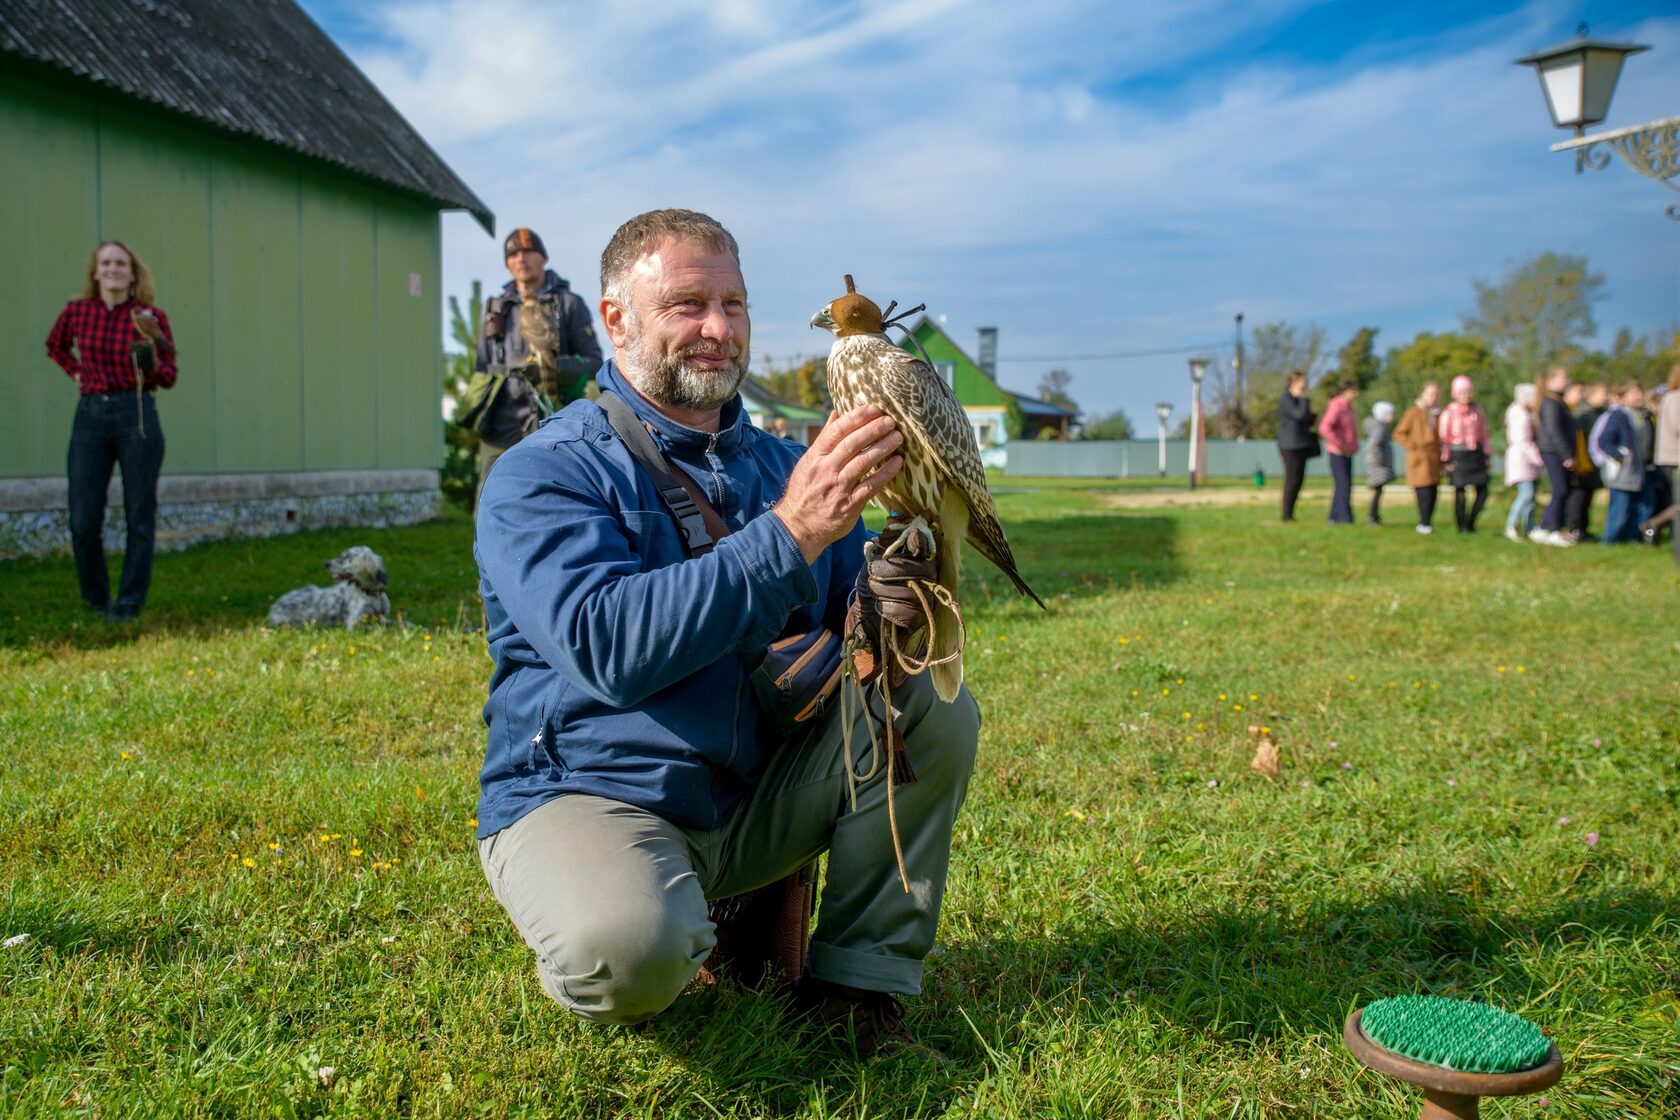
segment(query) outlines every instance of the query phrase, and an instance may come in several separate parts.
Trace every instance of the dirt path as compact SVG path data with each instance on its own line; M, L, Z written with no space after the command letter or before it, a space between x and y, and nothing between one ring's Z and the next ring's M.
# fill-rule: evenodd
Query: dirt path
M1176 490L1129 492L1119 492L1103 495L1104 504L1122 508L1145 508L1211 506L1237 506L1278 503L1280 493L1275 489L1244 489L1231 487L1191 490L1186 487ZM1303 497L1309 497L1311 492L1303 492Z

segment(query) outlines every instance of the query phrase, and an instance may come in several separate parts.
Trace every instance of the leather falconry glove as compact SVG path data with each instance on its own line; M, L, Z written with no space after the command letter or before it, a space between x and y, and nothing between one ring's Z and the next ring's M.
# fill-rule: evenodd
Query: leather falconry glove
M880 535L864 544L864 565L860 571L846 621L847 636L855 649L858 678L866 683L879 673L882 651L876 646L885 628L891 628L898 649L911 656L920 656L928 621L921 598L913 586L913 582L937 583L938 568L926 535L920 532L904 535L905 523L890 521ZM902 676L902 666L895 666L894 683Z

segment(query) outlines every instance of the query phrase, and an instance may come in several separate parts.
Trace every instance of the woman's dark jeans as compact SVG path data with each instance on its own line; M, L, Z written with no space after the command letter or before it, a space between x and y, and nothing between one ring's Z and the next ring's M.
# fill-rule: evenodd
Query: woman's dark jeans
M1329 522L1333 524L1351 524L1353 520L1351 505L1352 457L1328 453L1330 470L1333 478L1333 492L1329 516Z
M1285 450L1280 448L1279 453L1284 465L1284 472L1281 511L1282 521L1293 521L1295 517L1295 508L1303 484L1308 458L1308 452L1304 450Z
M158 480L166 448L152 394L117 393L84 395L77 405L68 454L68 510L73 554L82 597L91 608L137 614L147 597L153 562ZM114 466L121 466L127 541L116 603L111 603L103 537L106 497Z
M1419 525L1431 527L1438 496L1438 484L1413 488L1419 513Z
M1551 494L1551 498L1539 527L1546 532L1555 532L1564 528L1566 507L1570 485L1570 473L1563 467L1563 457L1554 453L1542 451L1541 456Z

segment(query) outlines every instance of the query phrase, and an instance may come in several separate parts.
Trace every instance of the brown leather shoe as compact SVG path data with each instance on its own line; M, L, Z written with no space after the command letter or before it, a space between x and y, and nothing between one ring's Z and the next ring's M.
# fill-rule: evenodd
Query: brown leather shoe
M859 1061L880 1055L913 1054L943 1064L947 1059L937 1050L918 1041L905 1022L903 1009L897 997L889 993L854 988L804 976L793 987L790 1014L825 1034L850 1045Z

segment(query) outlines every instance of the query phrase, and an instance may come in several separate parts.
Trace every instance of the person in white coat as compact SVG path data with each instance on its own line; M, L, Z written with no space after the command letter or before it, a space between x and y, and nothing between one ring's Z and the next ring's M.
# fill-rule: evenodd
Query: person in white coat
M1535 384L1523 383L1515 386L1513 402L1505 412L1506 452L1504 462L1504 477L1506 485L1516 487L1517 494L1508 514L1504 535L1512 541L1539 540L1545 534L1535 527L1536 502L1535 497L1536 487L1543 465L1537 441L1537 427L1535 415L1539 395Z

